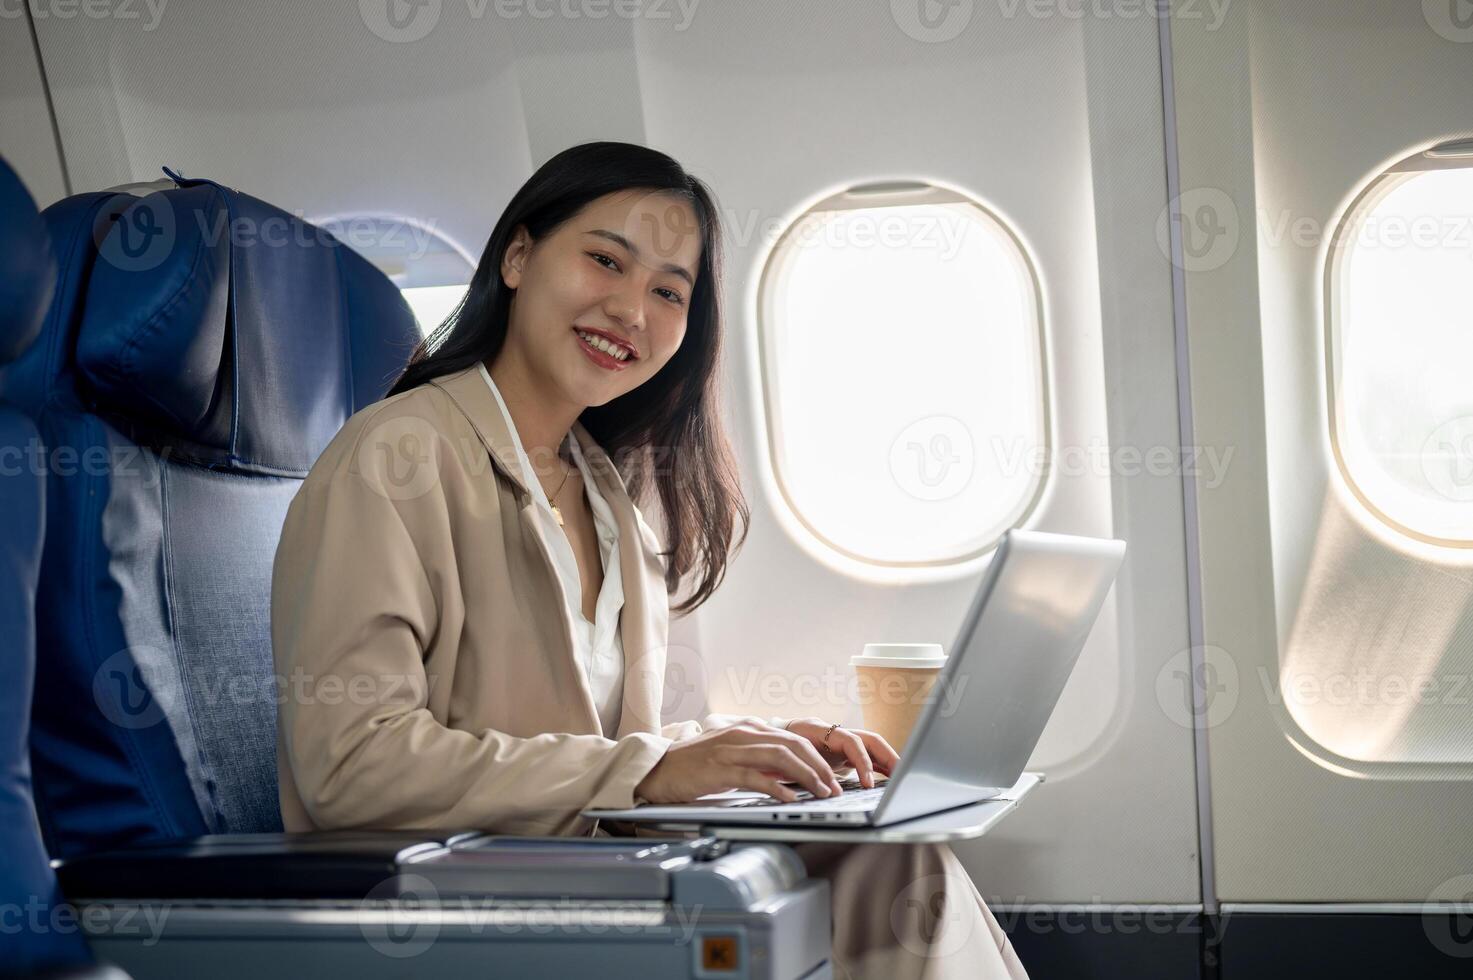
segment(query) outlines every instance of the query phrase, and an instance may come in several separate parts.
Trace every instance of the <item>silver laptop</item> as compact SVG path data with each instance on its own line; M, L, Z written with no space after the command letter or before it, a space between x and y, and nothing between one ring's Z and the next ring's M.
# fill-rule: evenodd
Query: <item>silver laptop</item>
M1016 784L1050 717L1124 559L1126 542L1012 529L1003 537L893 775L870 789L860 788L856 776L842 781L843 793L823 799L798 786L799 800L790 803L752 791L729 791L681 804L644 804L630 809L589 809L581 812L588 818L670 824L726 824L809 823L829 825L882 826L994 798Z

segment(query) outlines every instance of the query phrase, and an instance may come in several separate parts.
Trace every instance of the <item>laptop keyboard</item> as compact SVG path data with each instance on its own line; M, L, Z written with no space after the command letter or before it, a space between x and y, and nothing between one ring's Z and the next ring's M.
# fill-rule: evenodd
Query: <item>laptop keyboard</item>
M819 797L806 790L797 790L797 800L790 802L770 797L741 801L732 806L753 806L758 807L788 805L800 805L812 803L822 804L826 809L843 810L865 810L873 808L885 791L886 786L883 782L871 788L862 788L856 780L852 790L844 780L840 784L843 791L839 796Z

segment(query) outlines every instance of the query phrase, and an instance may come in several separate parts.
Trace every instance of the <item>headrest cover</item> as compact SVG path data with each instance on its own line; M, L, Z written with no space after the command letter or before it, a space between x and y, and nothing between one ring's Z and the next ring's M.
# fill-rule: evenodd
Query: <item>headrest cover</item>
M147 195L120 213L101 243L89 283L76 354L78 367L99 409L129 424L134 438L173 450L173 457L213 467L301 477L351 414L381 397L402 368L420 335L411 311L389 279L329 233L260 200L208 181L184 180L179 187Z
M19 357L35 338L40 329L55 286L56 266L48 234L33 199L11 167L0 159L0 364L7 363Z

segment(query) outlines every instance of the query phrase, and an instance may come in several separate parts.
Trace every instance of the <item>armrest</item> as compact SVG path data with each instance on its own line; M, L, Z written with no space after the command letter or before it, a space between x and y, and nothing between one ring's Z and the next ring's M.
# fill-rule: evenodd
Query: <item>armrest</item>
M331 831L306 833L211 835L170 841L150 842L55 862L62 889L69 899L361 899L400 871L403 863L445 849L450 842L478 835L471 832L443 833L427 832Z
M807 878L805 866L791 849L769 845L734 845L711 838L681 839L495 836L473 831L427 832L334 831L296 834L216 835L144 844L58 862L56 869L63 890L71 900L113 902L247 900L307 901L424 898L418 891L426 882L438 895L683 901L697 900L707 908L745 908L754 901L789 890Z

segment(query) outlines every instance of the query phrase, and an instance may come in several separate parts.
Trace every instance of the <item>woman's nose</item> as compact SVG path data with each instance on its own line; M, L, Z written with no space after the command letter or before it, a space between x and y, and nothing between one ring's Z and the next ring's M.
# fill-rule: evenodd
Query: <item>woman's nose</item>
M642 308L640 302L626 293L620 292L611 295L604 305L604 311L606 315L615 320L626 329L633 329L638 326L642 325Z

